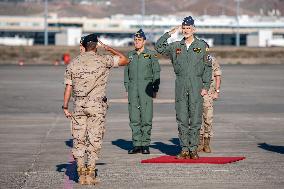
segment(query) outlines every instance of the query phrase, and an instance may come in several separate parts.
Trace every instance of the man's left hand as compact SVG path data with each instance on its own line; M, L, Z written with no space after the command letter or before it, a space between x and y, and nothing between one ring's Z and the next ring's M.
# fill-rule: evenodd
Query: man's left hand
M157 92L153 92L153 98L157 98Z

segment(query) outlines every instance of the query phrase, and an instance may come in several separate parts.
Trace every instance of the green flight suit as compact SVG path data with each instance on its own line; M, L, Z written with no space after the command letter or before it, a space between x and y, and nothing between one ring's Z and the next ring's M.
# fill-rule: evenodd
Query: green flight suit
M124 72L124 82L125 88L128 93L128 108L129 112L130 126L132 130L132 138L133 146L149 146L151 139L150 140L152 126L153 110L153 93L158 92L159 88L160 80L160 66L157 58L157 54L153 51L149 50L145 48L143 52L138 55L135 50L129 52L128 57L130 61L129 65L126 66Z
M203 88L209 90L212 73L210 57L206 51L206 46L205 42L200 40L195 37L191 45L187 48L184 39L179 41L168 44L167 40L170 36L167 32L161 37L159 38L155 46L157 52L165 55L170 56L176 77L175 86L175 99L176 119L178 126L180 144L183 151L195 151L197 148L199 140L199 135L202 122L202 109L203 99L200 93Z

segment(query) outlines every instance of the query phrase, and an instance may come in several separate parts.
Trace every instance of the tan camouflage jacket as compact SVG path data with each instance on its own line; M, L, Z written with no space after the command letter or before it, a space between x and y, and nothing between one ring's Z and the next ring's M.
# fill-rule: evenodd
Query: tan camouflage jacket
M89 100L98 98L102 97L106 95L106 86L109 75L110 69L113 67L118 67L119 58L118 56L104 55L100 55L94 52L90 51L91 52L86 52L82 53L74 59L71 62L67 67L65 73L64 80L64 84L72 85L73 95L74 99L81 97L85 97Z

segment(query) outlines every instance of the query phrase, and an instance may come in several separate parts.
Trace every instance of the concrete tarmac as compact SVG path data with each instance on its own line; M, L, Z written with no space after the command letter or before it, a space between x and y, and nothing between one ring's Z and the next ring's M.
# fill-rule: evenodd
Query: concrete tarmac
M175 77L171 66L162 66L161 79L161 87L158 97L154 105L154 117L152 134L151 155L128 155L127 150L131 148L131 131L128 125L128 118L127 103L123 85L123 68L113 69L111 73L108 89L108 97L111 103L107 116L107 122L106 133L103 145L102 155L97 164L98 173L101 183L97 186L81 186L76 182L75 167L70 151L72 144L70 129L70 121L64 117L61 107L63 100L63 82L64 66L16 66L0 65L0 188L28 188L108 188L135 189L146 188L252 188L284 188L284 69L284 65L224 65L220 100L215 102L214 137L212 141L213 154L200 153L200 156L245 156L246 160L224 165L200 164L140 164L141 160L166 154L173 155L179 152L177 129L173 99L174 99L174 81Z

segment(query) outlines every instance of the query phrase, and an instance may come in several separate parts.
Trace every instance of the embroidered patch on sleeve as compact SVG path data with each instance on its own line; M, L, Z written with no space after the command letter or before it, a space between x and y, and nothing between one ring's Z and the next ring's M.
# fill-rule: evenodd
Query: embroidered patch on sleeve
M179 48L176 49L176 54L180 54L181 53L181 49Z

